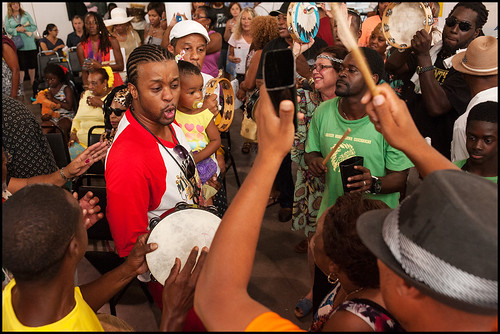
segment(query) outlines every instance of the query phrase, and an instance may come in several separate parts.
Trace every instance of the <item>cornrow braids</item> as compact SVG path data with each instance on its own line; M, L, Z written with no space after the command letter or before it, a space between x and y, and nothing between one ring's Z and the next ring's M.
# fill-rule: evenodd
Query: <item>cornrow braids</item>
M85 19L89 16L93 16L98 25L99 37L99 42L98 51L103 54L107 54L112 47L111 44L109 32L102 19L101 16L94 12L87 12L84 16L84 31L82 37L82 41L88 41L90 36L85 26Z
M155 62L159 62L171 60L174 60L174 56L168 50L157 45L148 44L137 47L133 50L128 59L126 68L128 81L137 87L137 78L138 74L137 71L138 65L142 63Z
M487 21L489 12L485 6L482 2L460 2L455 5L455 6L451 12L452 13L454 12L456 8L460 7L464 7L470 9L474 11L478 14L476 22L475 21L476 28L481 29L482 29L485 24Z

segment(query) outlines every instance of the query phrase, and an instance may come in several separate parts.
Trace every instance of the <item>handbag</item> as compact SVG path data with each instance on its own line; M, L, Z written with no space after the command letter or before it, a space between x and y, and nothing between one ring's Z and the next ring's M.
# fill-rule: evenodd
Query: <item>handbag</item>
M243 119L241 124L241 128L240 135L247 140L251 142L257 143L257 125L255 121L252 118L248 117L247 113L245 110L243 113Z
M17 35L16 36L12 36L11 38L15 45L17 49L18 50L24 47L24 43L21 37L22 36Z

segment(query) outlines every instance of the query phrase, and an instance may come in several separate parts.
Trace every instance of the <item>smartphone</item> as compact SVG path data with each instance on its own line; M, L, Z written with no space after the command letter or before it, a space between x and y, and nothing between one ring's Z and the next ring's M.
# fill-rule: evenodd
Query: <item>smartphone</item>
M296 73L296 66L292 51L288 49L269 50L265 55L263 65L263 77L266 88L275 109L278 114L279 112L279 106L281 101L286 100L291 100L296 108L297 101L296 82L295 71Z

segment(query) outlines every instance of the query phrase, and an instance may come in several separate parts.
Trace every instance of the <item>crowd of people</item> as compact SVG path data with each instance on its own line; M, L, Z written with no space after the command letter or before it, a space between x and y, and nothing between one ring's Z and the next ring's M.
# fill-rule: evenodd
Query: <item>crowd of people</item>
M69 330L73 331L106 330L110 322L95 312L136 277L142 277L162 315L157 328L164 331L299 331L299 327L251 297L247 292L264 212L270 204L280 204L276 219L305 234L294 251L307 254L307 266L296 270L307 273L311 282L294 308L297 319L313 313L309 331L497 331L498 165L497 38L483 34L490 13L482 2L458 2L444 17L444 26L416 31L408 48L399 48L386 40L382 18L390 3L381 2L365 16L341 2L338 14L329 3L318 3L318 34L307 43L299 42L286 23L290 3L257 3L252 7L239 2L193 2L190 11L167 17L167 3L149 3L146 8L147 24L142 32L136 31L124 7L111 3L104 16L92 10L71 17L73 29L64 42L56 24L47 24L41 38L35 40L36 23L19 2L8 2L4 24L2 70L2 205L3 330ZM195 208L212 208L222 220L210 248L193 248L185 264L176 259L165 282L157 282L150 277L145 255L159 249L156 243L146 243L152 220L165 218L181 203ZM224 183L227 152L215 121L225 100L221 89L206 93L213 78L226 78L234 83L234 97L243 103L235 117L252 117L258 129L258 143L244 142L240 152L252 155L252 168L233 199L227 198ZM93 282L78 286L75 271L88 246L87 230L106 216L115 251L124 263ZM265 86L265 54L280 49L291 49L295 63L296 101L282 101L276 111ZM72 185L96 162L104 164L105 209L91 191L79 199ZM58 166L42 129L50 125L61 128L72 161L64 167ZM59 63L49 63L42 70L44 83L35 80L37 52L65 58L72 47L82 68L78 75ZM25 70L38 100L41 93L52 108L38 121L26 105L23 89ZM343 163L354 157L363 158L350 177L343 177ZM354 51L337 19L341 15L358 45ZM99 127L100 142L89 143L90 128ZM440 12L439 2L429 3L435 19ZM81 91L73 82L81 80ZM298 174L291 175L294 163Z

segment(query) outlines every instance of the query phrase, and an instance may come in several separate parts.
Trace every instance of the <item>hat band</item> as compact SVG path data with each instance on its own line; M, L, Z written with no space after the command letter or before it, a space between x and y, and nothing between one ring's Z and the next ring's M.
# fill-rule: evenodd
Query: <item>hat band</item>
M483 73L492 71L497 70L498 66L487 69L478 69L472 68L464 63L462 59L461 65L462 63L462 66L470 71L475 72Z
M399 226L399 212L400 206L391 212L385 219L382 231L384 241L390 249L392 253L407 274L414 279L423 283L438 293L466 303L483 307L495 308L498 303L498 282L473 275L462 270L448 263L437 257L413 242L404 235L400 233Z
M322 54L317 56L317 59L321 59L321 58L329 60L333 62L336 62L342 64L343 62L343 60L326 55Z

